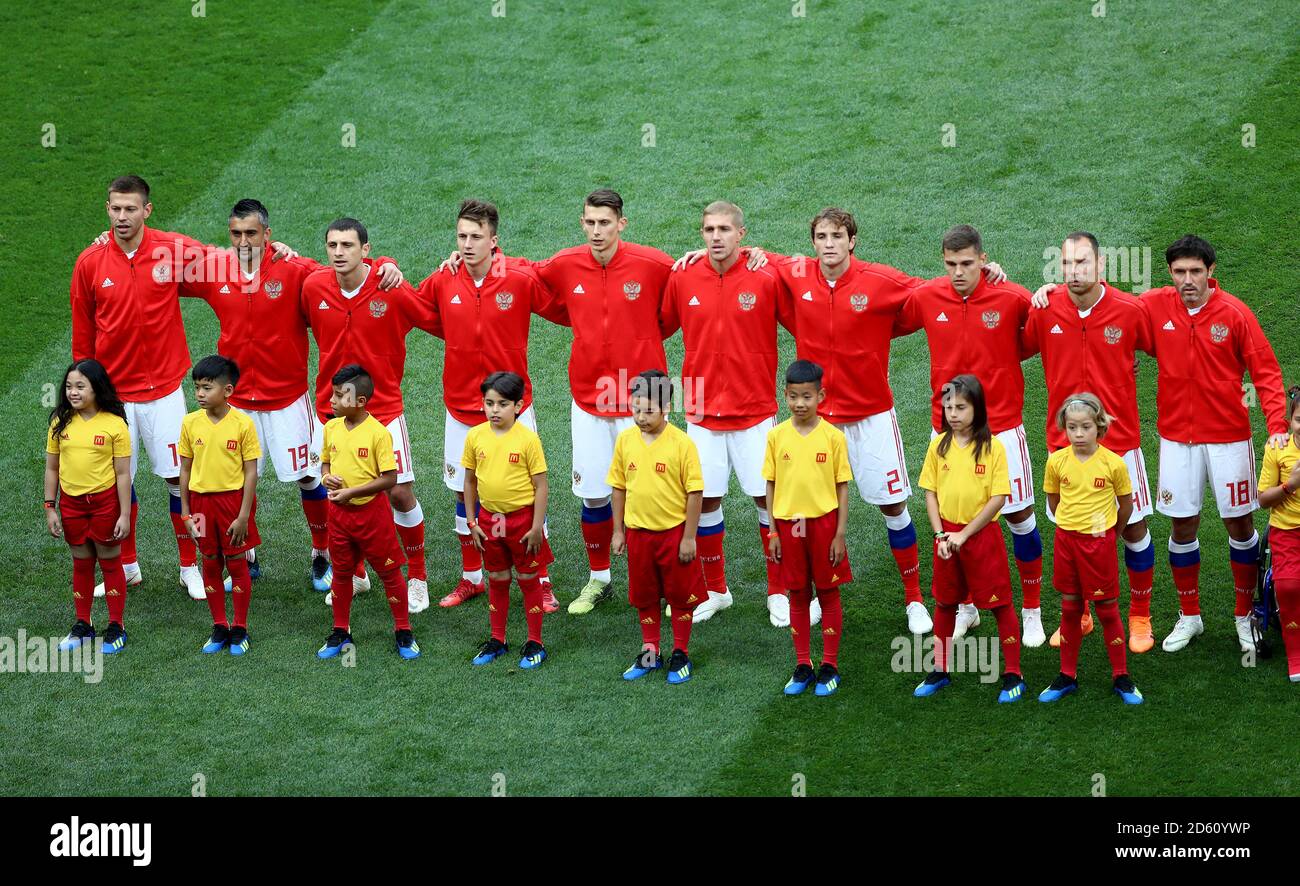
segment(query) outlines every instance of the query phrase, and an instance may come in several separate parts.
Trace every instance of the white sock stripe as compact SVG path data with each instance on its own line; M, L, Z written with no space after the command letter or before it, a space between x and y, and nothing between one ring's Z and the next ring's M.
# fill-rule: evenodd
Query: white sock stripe
M394 522L399 526L408 528L420 525L424 519L422 508L417 500L414 508L406 512L394 510Z
M1190 542L1184 543L1175 542L1171 537L1168 543L1168 550L1172 553L1188 553L1199 550L1199 538L1195 539Z
M468 535L469 533L467 518L459 515L455 516L455 530L458 535Z
M913 523L909 511L905 508L901 514L895 515L883 514L885 524L888 529L896 531L903 530Z
M1139 552L1147 549L1153 543L1149 531L1144 534L1143 538L1135 542L1131 542L1126 539L1124 542L1127 549L1135 552Z
M698 524L700 527L715 526L723 523L723 510L720 508L715 511L701 513Z
M1229 544L1233 549L1240 550L1249 550L1255 547L1260 541L1259 535L1256 531L1249 540L1243 541L1239 541L1229 537Z
M756 506L760 524L770 526L770 517L766 508Z
M1007 521L1011 532L1016 535L1027 535L1033 532L1036 528L1036 516L1032 511L1027 519L1018 524Z

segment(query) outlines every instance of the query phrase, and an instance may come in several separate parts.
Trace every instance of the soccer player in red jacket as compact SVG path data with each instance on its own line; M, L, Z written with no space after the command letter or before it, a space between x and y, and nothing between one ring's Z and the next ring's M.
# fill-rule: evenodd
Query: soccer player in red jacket
M94 359L104 366L126 407L126 420L131 434L131 475L134 479L141 448L148 456L153 472L167 482L172 526L179 550L180 584L194 600L206 600L195 545L181 520L179 490L180 463L177 449L182 420L187 412L181 383L189 369L189 353L176 290L189 265L214 249L181 234L159 231L145 225L153 210L148 183L136 175L124 175L109 184L106 206L113 235L109 241L88 246L78 257L71 277L72 353L75 361ZM121 554L127 585L140 584L142 577L138 563L135 528L138 509L133 489L129 533L123 541Z
M319 350L315 407L318 420L309 452L316 463L320 460L324 424L331 416L332 377L345 365L364 364L374 382L375 392L365 408L392 436L397 474L396 483L388 492L396 527L407 561L407 604L410 612L419 612L428 607L423 511L413 491L414 469L401 389L406 357L406 335L415 327L436 335L436 321L417 291L406 282L388 291L379 290L379 275L369 259L370 245L366 227L355 218L341 218L332 223L326 231L326 251L332 267L319 269L306 277L301 289L302 308ZM362 563L357 563L358 575L354 576L354 590L363 591L371 586Z
M216 352L235 361L241 371L240 382L229 403L253 419L263 454L257 467L260 476L268 454L279 481L297 484L312 543L311 579L315 590L328 592L331 580L328 554L327 491L321 483L319 462L309 456L316 418L308 388L308 342L307 319L301 297L301 286L309 274L325 266L306 256L273 262L268 209L257 199L242 199L233 206L228 222L232 250L212 253L200 274L186 274L178 294L205 300L217 316L220 328ZM388 290L402 283L402 274L393 260L380 258L375 263L381 289Z
M1162 645L1166 652L1178 652L1204 630L1199 607L1200 550L1197 535L1205 483L1212 485L1218 510L1227 530L1236 600L1236 630L1242 652L1255 651L1249 619L1257 579L1259 539L1251 515L1258 506L1255 463L1250 416L1241 376L1249 371L1256 397L1266 416L1270 448L1286 447L1288 441L1285 393L1278 361L1253 312L1242 301L1221 288L1214 276L1216 252L1207 241L1189 234L1170 245L1165 254L1174 285L1147 291L1139 301L1150 318L1158 371L1157 408L1160 444L1157 509L1172 519L1169 560L1179 598L1180 618Z
M1041 353L1048 398L1046 438L1050 454L1071 444L1052 416L1057 416L1068 395L1078 391L1094 391L1111 415L1105 446L1122 457L1127 467L1133 500L1126 526L1121 526L1130 591L1129 616L1129 648L1135 653L1147 652L1154 644L1150 615L1154 552L1146 520L1152 512L1150 488L1141 444L1136 382L1136 352L1154 353L1149 319L1136 297L1105 283L1105 259L1094 234L1080 230L1067 236L1061 248L1063 284L1043 286L1036 294L1022 336L1024 358ZM1026 597L1023 610L1024 644L1035 648L1045 640L1038 600ZM1093 630L1093 622L1085 606L1081 629L1085 635ZM1060 646L1060 629L1051 638L1052 647Z
M1020 363L1020 336L1030 308L1030 292L1011 282L991 283L981 269L987 261L979 232L971 225L957 225L944 234L942 245L946 274L915 288L899 323L902 333L924 328L929 343L933 434L938 434L943 426L942 386L956 375L971 374L979 379L987 398L989 427L1005 448L1011 490L1001 510L1012 533L1013 547L1024 597L1037 605L1042 575L1042 542L1035 520L1033 472L1023 424L1024 381ZM959 638L979 623L978 608L964 601L958 611L953 637Z
M571 394L572 492L582 500L581 525L589 562L589 580L568 607L568 613L581 616L611 597L610 545L613 529L610 485L606 483L618 435L633 424L628 394L630 380L645 369L667 370L659 322L659 309L674 259L662 251L620 238L627 225L621 195L610 189L598 189L585 198L581 219L587 243L562 250L532 267L553 298L564 306L573 334L568 370Z
M508 258L497 248L499 215L495 204L469 198L461 203L456 223L458 263L438 269L420 284L420 298L433 317L434 333L446 341L443 374L443 398L446 409L444 441L444 483L456 494L456 528L462 559L462 580L439 604L444 607L456 606L484 591L481 554L473 542L464 505L464 469L461 463L465 440L471 428L486 421L480 384L486 375L499 371L515 372L526 381L522 409L516 419L531 431L537 431L527 353L530 319L533 312L560 325L568 325L563 305L553 298L524 260ZM544 608L549 613L559 608L544 567L538 574L542 577Z
M698 447L704 478L704 498L696 542L710 598L695 609L694 620L701 623L734 602L726 581L723 548L725 533L721 503L733 469L744 493L752 498L759 513L760 550L768 565L768 613L775 626L789 625L789 604L768 548L766 485L762 470L768 431L776 425L777 322L794 331L785 284L773 267L751 270L742 259L740 242L745 233L742 209L727 201L714 201L704 209L701 229L709 260L692 264L670 276L661 310L661 325L665 339L680 327L683 336L684 356L681 375L688 434Z

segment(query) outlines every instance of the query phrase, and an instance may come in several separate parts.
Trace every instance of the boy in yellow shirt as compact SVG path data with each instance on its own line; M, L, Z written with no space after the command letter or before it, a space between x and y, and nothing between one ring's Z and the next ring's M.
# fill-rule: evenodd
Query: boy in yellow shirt
M667 682L675 685L688 681L693 676L688 647L695 607L707 599L702 567L696 555L696 536L703 499L703 476L697 447L687 434L667 421L673 393L671 380L661 371L652 369L641 373L631 381L629 404L636 425L619 433L606 483L612 488L613 530L610 553L628 556L628 600L638 612L644 647L622 677L633 681L665 666L659 651L660 638L661 596L670 603L673 647L667 666Z
M519 664L520 669L536 669L548 656L542 641L545 596L538 573L554 559L545 535L545 516L548 496L547 467L539 436L516 419L523 408L525 381L516 372L493 372L480 384L487 419L467 433L461 464L465 468L464 501L473 543L481 551L488 574L490 636L471 663L484 666L509 651L506 639L512 566L522 592L528 635Z
M129 534L130 468L131 447L124 406L102 365L92 359L75 362L66 371L60 399L52 413L46 444L46 464L44 480L44 504L49 534L66 539L73 558L73 594L76 619L70 633L60 642L59 649L67 652L95 639L96 633L91 623L96 559L103 573L109 618L102 645L103 654L115 654L123 649L127 638L122 627L127 584L121 558L121 541Z
M819 417L817 408L825 399L822 367L810 361L797 360L786 369L785 398L793 416L768 432L763 470L767 485L767 506L775 531L769 535L769 551L779 565L780 577L790 599L790 624L796 656L796 669L784 689L785 695L800 695L815 679L817 696L830 696L841 684L836 662L844 621L839 587L853 580L845 543L848 515L848 483L852 478L844 433ZM822 609L823 664L814 675L810 652L811 608L814 591Z
M236 362L218 354L200 359L191 372L199 409L184 416L177 450L180 460L179 489L182 521L201 552L205 594L213 621L212 634L200 651L212 655L228 647L231 655L242 656L248 649L247 617L252 584L245 552L261 543L255 520L257 463L262 453L252 418L228 403L241 374ZM227 622L223 574L227 568L232 579L234 623Z
M381 579L394 620L396 649L402 659L417 659L421 653L410 626L407 587L401 570L405 557L397 535L387 491L397 484L397 470L391 433L365 409L374 392L374 380L360 364L346 364L332 376L331 410L335 416L323 427L322 462L322 483L329 491L328 534L333 573L330 601L335 627L317 654L322 659L334 658L354 642L349 630L353 588L352 578L363 558L375 569Z

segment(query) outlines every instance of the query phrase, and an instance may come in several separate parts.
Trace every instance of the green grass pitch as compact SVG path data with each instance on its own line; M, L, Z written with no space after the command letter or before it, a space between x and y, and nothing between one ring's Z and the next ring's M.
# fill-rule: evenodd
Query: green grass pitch
M1192 230L1220 249L1219 280L1256 309L1290 380L1297 374L1294 226L1300 56L1287 2L1176 2L1047 2L648 2L313 2L260 11L214 0L195 18L191 4L69 2L0 10L0 23L25 37L9 44L3 167L9 172L0 236L3 305L0 504L8 529L0 570L0 636L63 634L71 620L67 547L46 534L38 499L47 393L69 361L68 281L74 257L104 226L103 187L117 173L138 172L154 186L152 225L223 243L227 208L246 195L268 204L276 237L320 258L325 223L346 213L367 221L377 253L395 256L417 282L452 248L455 203L472 194L500 204L504 249L538 259L580 241L579 200L594 187L614 186L627 200L628 238L678 254L698 243L698 210L712 198L732 199L746 209L750 241L783 252L808 251L807 220L822 205L845 205L860 219L858 254L922 275L941 274L938 238L951 223L973 222L1013 279L1033 289L1064 232L1084 226L1110 246L1150 247L1160 286L1164 245ZM788 635L767 623L753 506L735 489L727 504L729 577L738 604L694 633L695 680L683 687L618 679L638 640L633 611L617 601L580 620L560 613L546 623L552 658L537 674L467 663L488 628L484 601L415 617L424 660L403 664L391 650L390 615L374 593L357 601L358 667L346 670L313 655L331 625L322 598L305 587L307 535L295 490L265 478L259 491L266 574L254 591L251 655L240 661L198 655L209 616L178 590L163 482L142 470L138 483L144 585L128 601L130 647L94 686L73 675L0 674L0 794L188 794L200 773L210 794L553 794L788 794L801 782L809 794L1089 794L1102 776L1109 794L1297 794L1300 784L1291 756L1297 696L1277 658L1244 669L1233 635L1226 537L1211 510L1201 531L1206 635L1176 657L1155 651L1130 662L1149 703L1125 710L1111 693L1099 635L1085 644L1080 695L1056 706L994 704L996 689L968 676L929 702L910 697L920 675L893 671L891 641L905 632L898 579L878 513L853 497L850 542L858 581L847 590L842 692L830 700L779 694L794 661ZM576 503L568 491L567 332L537 320L530 349L542 436L554 471L550 519L556 591L566 603L586 579ZM440 342L412 332L404 389L428 534L431 591L436 599L458 578L449 495L441 483ZM926 444L926 342L915 336L895 343L891 373L914 482ZM1176 605L1163 549L1169 524L1155 518L1157 637L1171 628ZM1041 366L1029 361L1025 420L1041 481L1044 413ZM183 307L193 355L212 352L217 325L203 303ZM1035 693L1058 671L1054 649L1025 650L1024 672ZM1145 441L1154 443L1154 365L1141 361ZM1057 596L1044 591L1045 620L1054 627ZM924 506L914 498L911 510L924 539ZM680 337L673 338L668 361L680 367Z

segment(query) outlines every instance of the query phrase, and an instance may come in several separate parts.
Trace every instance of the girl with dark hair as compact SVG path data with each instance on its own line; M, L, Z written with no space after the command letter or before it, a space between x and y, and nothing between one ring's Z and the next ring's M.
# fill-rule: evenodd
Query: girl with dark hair
M115 654L125 647L126 636L122 624L126 593L126 581L121 558L121 542L129 532L131 443L124 407L103 366L92 358L73 363L66 371L60 399L51 414L47 438L44 495L48 529L53 537L62 537L69 543L73 559L73 591L76 622L58 648L69 651L94 640L96 635L91 623L96 560L103 573L110 622L103 638L103 654Z
M998 702L1017 702L1027 691L1020 673L1019 625L1013 610L1006 551L997 519L1010 490L1006 453L1002 442L991 434L983 387L973 375L959 375L942 387L943 433L931 439L918 484L926 490L927 513L935 533L932 591L937 605L934 622L935 668L915 690L916 697L930 696L948 684L958 603L970 598L979 609L991 610L997 620L999 646L1006 660Z

